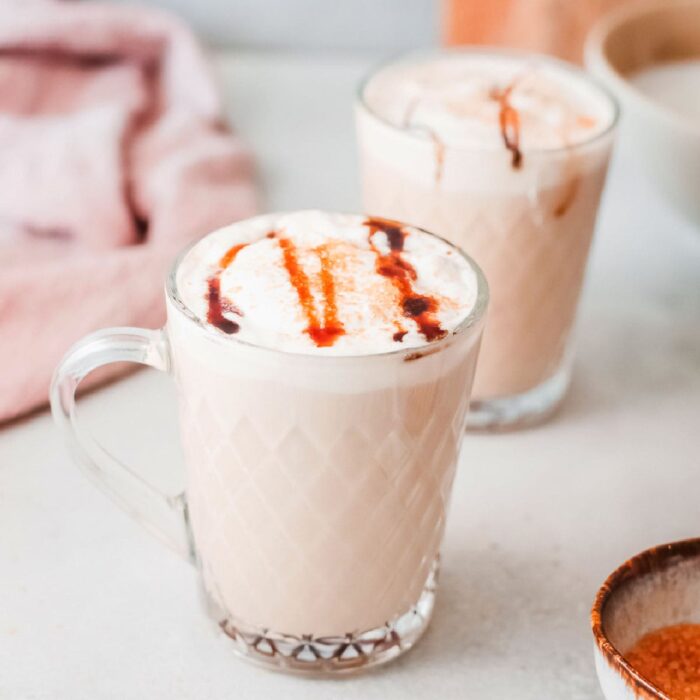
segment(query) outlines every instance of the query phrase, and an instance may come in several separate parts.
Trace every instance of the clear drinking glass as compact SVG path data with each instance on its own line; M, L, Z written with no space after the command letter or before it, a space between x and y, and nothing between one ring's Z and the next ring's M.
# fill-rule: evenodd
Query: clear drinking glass
M459 246L477 260L489 281L491 296L489 316L473 390L468 426L479 428L511 427L540 421L552 413L564 397L570 381L572 350L570 339L617 120L617 107L613 98L581 70L553 58L506 50L484 49L445 49L411 54L370 74L359 88L356 111L364 206L367 214L399 219L436 232ZM609 110L609 123L588 140L568 146L523 151L521 163L514 167L511 150L444 145L425 128L396 126L380 117L365 100L366 87L379 72L394 65L462 55L481 57L514 57L523 61L523 66L550 64L569 75L573 88Z
M56 372L51 394L53 413L86 473L122 507L198 567L210 616L232 640L237 653L262 665L305 674L337 674L388 661L409 649L424 631L432 613L438 557L489 293L482 274L470 260L478 282L477 304L452 334L425 347L351 357L295 354L255 346L202 324L181 300L177 287L179 256L166 283L167 323L163 330L116 328L93 333L71 349ZM97 367L121 360L141 363L172 374L178 387L181 431L186 463L185 493L172 497L160 493L95 443L76 420L75 390L84 376Z

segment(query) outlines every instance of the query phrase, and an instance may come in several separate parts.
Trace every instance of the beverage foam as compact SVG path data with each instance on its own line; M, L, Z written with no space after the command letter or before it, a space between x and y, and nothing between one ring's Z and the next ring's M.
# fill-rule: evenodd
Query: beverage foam
M521 152L570 146L586 141L607 129L614 118L614 109L609 98L575 71L558 62L533 56L502 53L451 51L439 55L403 60L381 69L372 76L364 88L362 97L365 104L373 113L392 125L439 141L446 147L491 149L506 148L513 151L514 165L517 160L516 149Z
M471 312L477 301L478 279L473 265L449 244L420 230L382 219L314 211L266 215L227 226L205 237L186 254L177 270L177 291L184 304L201 321L225 337L236 338L255 345L291 352L334 355L374 354L426 345L452 333Z

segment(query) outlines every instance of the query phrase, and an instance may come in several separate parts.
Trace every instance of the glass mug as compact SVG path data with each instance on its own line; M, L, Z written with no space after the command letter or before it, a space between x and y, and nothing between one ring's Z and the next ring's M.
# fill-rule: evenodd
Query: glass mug
M183 303L177 289L177 270L187 250L175 261L166 283L167 324L162 330L115 328L96 332L72 347L57 370L51 392L52 410L77 459L95 483L134 517L199 568L209 615L233 641L235 652L262 665L291 672L334 675L385 662L409 649L426 629L433 607L438 557L489 295L485 278L469 259L478 283L476 305L452 334L425 347L356 356L327 356L296 354L257 346L207 327ZM173 497L161 493L102 449L82 429L76 417L75 392L81 380L91 371L108 363L125 361L144 364L172 375L178 387L181 433L186 465L186 491Z
M612 96L578 68L549 57L509 50L479 48L436 50L412 53L373 72L360 86L356 106L356 121L361 170L364 209L371 215L403 220L445 236L479 261L491 288L490 311L472 396L469 426L476 428L508 428L539 422L551 415L564 398L571 378L572 352L571 334L617 122L617 106ZM441 143L433 133L421 126L398 126L385 120L368 102L367 91L373 79L384 71L419 61L451 58L515 58L525 65L544 65L562 73L608 116L605 126L583 142L558 147L524 150L517 166L513 164L513 153L505 148L492 150L474 146L453 146Z

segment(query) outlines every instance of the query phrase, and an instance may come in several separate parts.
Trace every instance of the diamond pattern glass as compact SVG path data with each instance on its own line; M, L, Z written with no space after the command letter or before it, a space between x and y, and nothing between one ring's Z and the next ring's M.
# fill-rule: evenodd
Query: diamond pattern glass
M403 220L443 236L463 249L476 260L484 271L490 286L491 302L473 394L479 406L518 397L535 391L561 372L568 349L607 165L608 150L604 149L594 164L587 163L585 171L568 166L559 173L559 181L549 170L557 172L558 164L549 165L541 156L532 173L524 173L520 184L514 189L512 182L499 193L498 188L456 189L419 179L365 149L362 156L364 207L370 214ZM460 153L446 149L444 157L447 164L459 159ZM481 160L505 157L500 153L486 153ZM550 394L560 400L563 392ZM507 174L511 179L519 175Z
M236 343L218 343L203 337L197 347L177 342L177 331L173 328L173 355L180 393L181 430L186 459L188 516L209 609L240 653L264 663L304 672L333 672L387 661L411 646L427 625L432 607L434 574L462 437L482 325L478 323L426 350L344 358L321 358L264 351Z

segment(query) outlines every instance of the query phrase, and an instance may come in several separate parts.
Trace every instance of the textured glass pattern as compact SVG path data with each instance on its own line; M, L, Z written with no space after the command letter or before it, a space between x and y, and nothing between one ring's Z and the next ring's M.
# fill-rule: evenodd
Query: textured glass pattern
M438 185L428 188L365 154L363 179L366 210L372 214L401 219L444 236L470 254L483 269L490 286L491 301L473 393L475 399L488 399L516 395L531 390L556 374L562 362L575 316L605 171L605 163L584 177L563 176L560 185L543 189L534 178L523 194L505 191L501 193L445 190Z
M245 627L264 628L286 635L341 636L380 627L417 603L440 547L479 344L470 332L439 352L413 358L408 355L382 359L381 386L360 391L338 370L328 382L343 382L343 390L334 391L318 382L291 383L239 378L227 391L225 377L187 362L180 364L182 430L188 471L187 500L195 545L207 593L228 618L239 620ZM377 360L369 357L349 360L361 377Z
M370 666L385 663L411 648L425 631L433 612L439 560L435 560L418 602L409 610L375 629L338 636L316 637L310 634L299 636L279 634L267 629L252 629L229 618L220 619L220 628L234 641L236 652L261 666L275 667L290 672L319 675L354 672ZM216 617L220 615L220 611L213 609L212 614Z

